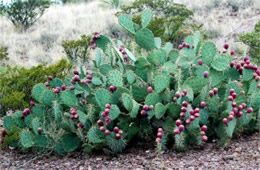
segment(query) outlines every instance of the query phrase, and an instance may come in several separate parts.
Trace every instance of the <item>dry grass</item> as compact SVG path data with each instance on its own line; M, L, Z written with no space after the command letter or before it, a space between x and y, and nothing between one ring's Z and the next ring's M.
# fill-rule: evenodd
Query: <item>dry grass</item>
M0 17L0 46L7 46L9 49L9 53L10 59L9 64L14 65L20 64L29 67L45 61L49 63L53 63L65 56L61 44L63 40L77 39L83 34L90 34L95 31L99 31L106 34L110 34L111 30L121 32L120 27L115 16L116 9L105 9L100 7L100 1L98 0L85 4L79 4L57 5L50 7L48 10L38 22L25 33L19 33L5 17ZM183 3L190 9L194 11L194 17L193 22L204 24L204 30L209 33L212 39L220 45L228 39L225 38L219 38L229 35L233 30L238 28L242 23L255 16L260 16L260 0L177 0L172 0L175 2ZM237 12L232 11L232 5L237 4L239 5L239 11ZM238 47L243 50L246 46L240 45ZM250 31L251 26L246 31Z
M53 63L65 56L61 44L63 40L77 39L83 34L90 34L96 31L106 33L108 25L113 24L117 24L117 19L114 14L116 10L105 9L98 7L98 2L91 2L86 4L81 4L57 5L50 7L40 20L25 33L19 33L7 19L3 17L0 17L0 46L7 46L9 49L9 53L10 59L9 64L13 65L16 64L21 64L29 67L41 62L45 61L49 63Z

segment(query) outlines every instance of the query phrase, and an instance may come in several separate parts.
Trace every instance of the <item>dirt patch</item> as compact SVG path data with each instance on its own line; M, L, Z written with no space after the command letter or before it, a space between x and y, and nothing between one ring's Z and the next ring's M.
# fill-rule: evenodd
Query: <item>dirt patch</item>
M170 150L160 156L157 156L154 149L143 149L139 147L126 150L125 152L116 157L113 157L102 154L97 154L85 155L84 153L78 152L74 153L62 158L54 155L45 156L34 154L22 154L15 151L8 150L4 151L0 151L0 169L20 169L18 170L27 169L49 169L47 170L56 169L77 169L81 170L90 169L88 170L97 169L109 169L113 170L118 169L128 170L137 169L250 169L255 170L260 167L260 144L259 142L260 136L259 132L249 136L243 136L233 140L229 148L225 150L217 148L215 143L207 143L203 148L193 149L184 153L177 153L174 151Z

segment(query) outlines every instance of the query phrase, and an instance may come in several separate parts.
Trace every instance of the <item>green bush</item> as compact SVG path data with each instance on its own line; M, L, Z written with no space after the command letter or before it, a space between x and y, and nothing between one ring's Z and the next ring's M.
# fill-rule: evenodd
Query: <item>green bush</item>
M89 55L91 43L90 44L91 37L86 35L82 35L80 40L67 40L63 41L62 45L67 56L69 60L70 60L75 63L80 64L86 63L89 59Z
M8 53L8 49L9 48L0 46L0 61L5 60L9 60Z
M151 30L154 34L156 37L160 37L163 41L168 42L175 42L177 37L178 37L180 29L181 29L185 22L185 20L193 16L193 12L187 9L184 5L180 4L174 3L170 0L153 0L155 1L147 0L138 0L133 2L130 6L125 6L121 7L122 11L118 14L129 14L133 16L134 23L141 24L141 12L145 9L149 9L153 11L153 18L149 24L147 28ZM177 41L176 44L180 44L180 41ZM183 39L182 37L181 42Z
M32 87L36 84L45 80L48 75L53 75L60 78L64 78L64 76L68 74L68 71L72 68L72 64L67 62L67 60L63 59L58 62L57 64L48 66L44 65L39 65L35 67L28 69L21 67L17 66L13 68L7 65L5 72L2 74L0 74L0 103L1 107L0 113L3 114L10 109L12 110L21 109L28 106L28 104L32 98L30 97Z
M12 0L11 3L5 4L2 3L0 9L2 14L6 16L14 25L16 27L23 30L26 30L31 26L43 15L45 10L50 7L51 2L48 0Z
M230 53L220 54L213 42L204 42L199 32L195 32L194 35L186 37L179 50L173 48L171 43L162 44L160 38L155 38L152 32L147 27L152 18L149 11L145 11L142 15L142 29L134 30L134 24L130 16L123 15L119 17L120 24L131 33L135 35L134 39L140 47L147 50L147 56L133 53L127 49L121 41L113 43L108 37L98 34L94 42L96 49L95 67L91 70L72 71L75 75L66 77L64 82L58 78L50 79L49 86L39 83L33 87L32 94L35 101L31 107L4 118L4 140L3 147L10 146L19 148L23 151L35 150L40 152L54 151L60 155L82 149L87 153L98 150L102 150L106 153L113 154L123 151L127 146L140 141L144 143L156 141L159 154L166 146L173 147L177 151L185 151L191 147L202 144L207 141L218 138L220 146L226 147L232 138L244 132L253 132L260 128L260 87L259 83L260 75L260 69L249 63L249 58L245 57L243 66L238 62L235 66L232 60Z
M255 25L255 29L254 31L250 33L242 34L239 36L240 41L241 41L250 47L249 54L249 55L254 58L253 59L256 63L260 64L260 21L257 21L259 22Z

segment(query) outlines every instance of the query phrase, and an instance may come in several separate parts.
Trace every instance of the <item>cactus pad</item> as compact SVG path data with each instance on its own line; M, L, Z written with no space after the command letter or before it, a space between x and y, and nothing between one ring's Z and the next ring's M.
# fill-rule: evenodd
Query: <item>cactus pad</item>
M142 26L143 28L147 27L152 19L152 14L151 10L145 10L142 14L141 18Z
M152 93L148 95L147 96L145 99L145 104L148 105L154 105L161 102L161 98L159 94L155 92Z
M55 94L50 90L47 90L43 92L40 98L41 103L46 105L50 107L51 105L52 107L52 103L55 98Z
M216 52L216 47L214 43L210 42L206 42L203 46L201 51L202 55L202 59L204 63L209 65L212 62L215 55L217 51Z
M149 30L145 28L143 29L142 29L138 31L137 32L135 38L136 43L141 47L147 50L151 50L155 48L154 36L152 32Z
M157 119L161 119L164 115L167 109L168 108L161 103L157 103L155 106L155 116Z
M54 88L59 87L60 87L64 84L62 80L58 78L54 78L54 79L50 81L50 86Z
M120 114L120 110L117 105L111 105L109 116L111 119L111 120L115 120L117 117L118 119L118 117Z
M108 77L109 79L110 84L117 87L123 87L123 80L122 73L120 71L116 70L111 70L109 73Z
M96 39L95 43L97 46L98 47L105 51L109 45L110 43L111 45L111 40L107 37L103 35L99 35L101 36L97 39Z
M28 148L32 147L34 143L33 141L33 137L31 133L32 132L26 131L28 130L23 130L20 135L20 141L22 145L24 148Z
M131 17L128 15L121 15L118 20L119 20L119 24L128 31L133 34L135 34L134 24Z
M243 70L243 79L244 81L248 81L252 79L253 77L254 70L246 68Z
M102 142L102 137L103 135L99 129L95 127L91 127L93 128L90 128L89 132L88 130L87 138L90 143L97 144Z
M133 107L131 113L130 111L130 116L131 118L135 118L137 115L140 107L138 103L137 102L133 100Z
M105 105L110 103L111 101L111 96L109 91L105 89L101 88L97 90L95 94L95 96L97 103L98 104L100 108L105 109Z
M131 96L125 93L123 93L122 96L122 101L125 108L129 111L131 111L133 106L133 100Z
M40 84L35 85L32 90L32 95L34 98L35 99L39 102L42 101L40 99L42 94L46 89L47 91L47 89L44 84L40 83Z
M226 70L229 66L229 63L227 59L223 56L217 56L219 57L215 57L212 63L211 64L211 65L214 69L218 71L222 71Z
M162 75L159 75L155 77L154 84L155 90L157 93L161 93L162 92L168 87L170 82L168 81L170 80L166 79L168 78Z
M69 90L64 91L62 92L60 97L62 102L66 105L71 106L73 106L77 104L78 102L76 97L73 91Z

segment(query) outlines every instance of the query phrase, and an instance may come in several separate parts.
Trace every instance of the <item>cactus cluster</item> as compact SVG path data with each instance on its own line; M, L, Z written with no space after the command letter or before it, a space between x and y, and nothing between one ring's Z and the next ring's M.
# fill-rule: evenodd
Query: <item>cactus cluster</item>
M35 85L32 91L34 100L30 108L5 117L4 122L5 128L3 146L11 146L20 148L24 150L35 149L39 151L55 150L58 154L62 155L80 148L87 152L94 150L102 150L107 153L113 153L122 152L125 147L133 141L139 140L144 142L155 141L159 152L167 146L173 146L176 151L184 151L195 145L201 145L207 141L218 137L220 146L226 147L234 135L244 132L252 132L260 129L260 95L259 78L260 68L248 62L249 58L245 57L245 62L238 68L239 63L232 64L232 56L227 53L218 53L215 44L211 42L203 42L199 32L195 32L194 35L186 37L185 42L181 44L182 48L173 49L171 44L166 42L165 46L154 42L158 41L146 27L151 19L150 11L144 11L142 18L142 27L138 27L133 23L130 16L123 15L119 19L120 24L131 33L135 35L136 44L147 50L147 57L141 56L136 57L119 41L116 46L106 37L100 34L95 41L97 52L94 67L91 72L80 69L80 71L75 70L73 76L68 76L64 81L50 76L47 83ZM226 51L229 45L224 45ZM127 62L123 55L127 55Z

